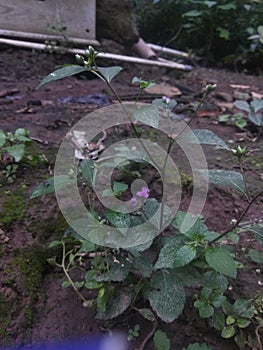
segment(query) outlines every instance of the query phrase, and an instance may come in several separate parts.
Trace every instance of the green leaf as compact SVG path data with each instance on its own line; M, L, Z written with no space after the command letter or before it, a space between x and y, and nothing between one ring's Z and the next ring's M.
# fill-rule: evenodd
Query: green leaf
M205 287L210 288L219 292L224 293L228 286L228 281L226 277L222 275L215 271L208 271L203 274L202 283L202 285Z
M32 142L32 140L28 137L29 135L28 131L26 129L22 128L18 128L15 132L15 134L14 134L17 140L23 142Z
M151 276L153 269L151 260L146 256L141 255L133 259L133 265L134 267L143 277L148 278Z
M250 104L250 105L253 109L255 113L261 110L262 108L263 110L263 99L257 99L253 100Z
M130 215L125 213L117 212L109 210L106 210L104 214L107 219L114 227L121 228L129 228L131 225Z
M185 245L186 237L182 235L176 235L176 236L169 240L160 251L158 259L154 267L154 269L170 268L174 268L175 258L176 255L180 248L184 246Z
M219 33L219 37L225 40L229 40L230 36L230 34L229 30L225 29L227 28L217 27L216 29Z
M53 258L49 258L46 260L49 265L53 267L55 267L57 263L56 264L56 260L53 256Z
M61 285L62 288L67 288L71 286L71 282L67 280L65 280Z
M154 99L152 102L153 105L161 108L167 110L165 109L172 110L177 104L177 103L174 99L170 99L168 103L166 103L163 99L159 98L161 99Z
M3 130L0 129L0 147L1 147L5 144L6 140L6 136Z
M108 295L107 301L106 304L106 308L104 312L98 311L95 318L107 320L108 319L112 319L120 315L128 308L131 303L133 295L133 292L128 288L123 288L121 289L116 287L113 293Z
M62 242L58 240L55 240L51 242L48 247L51 248L52 248L62 245Z
M250 121L256 125L258 126L262 126L263 124L263 116L259 114L257 114L250 112L248 115Z
M239 172L233 171L220 170L216 169L211 169L213 170L208 170L209 178L209 182L216 185L229 187L240 192L246 196L247 196L247 192L246 187L243 176ZM205 173L201 170L198 170L202 173Z
M241 119L237 120L234 122L235 126L236 126L241 129L242 129L247 125L247 121L244 119Z
M225 315L221 312L217 313L214 313L213 318L213 322L215 329L220 331L224 328L225 324Z
M230 117L230 114L223 114L225 115L220 115L218 118L219 122L225 123L223 122L228 122Z
M111 67L97 67L97 69L99 72L108 83L110 83L113 78L119 74L119 73L123 68L119 66L113 66Z
M208 318L212 316L213 316L214 312L214 310L213 306L206 302L203 302L203 303L202 307L199 307L199 316L202 318Z
M181 136L181 138L186 139L189 143L194 144L202 144L207 145L216 146L223 149L230 150L229 146L219 137L211 131L210 130L202 129L196 129L186 133Z
M180 247L176 253L174 257L174 268L176 268L184 266L191 262L196 256L196 249L188 245L183 245L185 246Z
M30 197L30 199L36 198L37 197L55 192L55 190L59 190L67 186L75 180L72 176L64 175L58 175L60 176L52 177L44 181L35 188Z
M23 144L16 144L14 145L6 148L6 149L9 155L13 157L15 160L15 162L20 162L23 157L25 153L25 145Z
M192 240L195 240L197 235L202 235L205 239L210 240L209 236L214 236L208 229L206 225L205 225L201 216L196 216L192 214L186 212L180 211L178 211L174 219L171 224L180 232L181 232L182 226L187 224L187 226L191 227L187 232L183 232L184 235L188 237ZM214 239L215 237L211 238Z
M234 317L230 315L228 317L227 315L226 321L226 325L233 325L236 321Z
M221 333L221 336L224 338L228 338L226 339L233 337L235 334L235 327L231 325L230 326L224 327Z
M229 252L223 248L219 247L220 248L210 248L206 251L205 256L206 261L210 267L211 267L216 271L222 274L232 278L236 278L237 271L235 262L233 258Z
M182 16L185 17L198 17L202 15L202 12L197 10L192 10L190 11L189 11L183 14Z
M245 333L243 331L239 331L241 332L234 337L236 338L234 338L236 343L241 350L244 350L245 346L247 343L247 339Z
M168 323L173 321L179 317L184 307L185 301L185 293L183 283L177 280L176 275L172 269L167 271L157 271L151 280L151 289L144 293L146 299L148 299L152 308L156 313L163 321Z
M233 311L238 315L242 317L248 318L252 318L254 316L255 312L255 308L252 303L250 299L245 297L240 297L234 302L233 307Z
M90 290L95 290L101 288L102 284L97 282L98 281L92 280L88 280L90 281L86 281L84 286L86 286L84 287Z
M37 89L48 83L68 77L74 75L78 74L85 71L88 71L88 69L82 66L76 65L69 65L62 68L58 69L51 73L42 80L37 87Z
M226 296L216 293L214 293L213 292L212 297L210 301L213 306L218 308L221 307L226 300Z
M136 310L138 311L140 315L149 321L153 322L154 320L155 322L155 317L153 313L150 309L146 308L144 308Z
M107 296L105 292L105 288L103 287L102 287L98 290L97 301L97 313L99 313L104 314L106 309Z
M242 231L249 231L253 233L258 241L263 245L263 224L261 223L257 223L255 224L251 224L253 225L246 226L242 228Z
M98 282L109 282L107 281L119 282L123 281L128 275L130 271L130 266L126 265L123 264L119 262L115 262L110 266L109 271L94 276L94 280L95 280Z
M195 303L194 301L194 305L197 309L198 307L199 315L202 318L207 318L211 317L214 313L214 308L208 303L210 302L204 301L196 301Z
M210 8L216 5L218 3L215 1L204 1L205 5Z
M81 249L80 247L79 253L86 253L93 252L97 250L97 246L93 243L87 240L85 240L80 243L82 243L81 245Z
M170 350L170 340L167 336L165 332L164 332L159 329L154 333L153 342L154 340L154 344L157 350Z
M140 256L140 252L142 252L149 249L151 246L153 242L153 240L151 240L143 244L138 245L134 247L130 247L126 249L132 254L132 255L136 257Z
M254 262L259 264L263 264L263 252L260 251L255 249L250 249L248 253L249 258Z
M144 106L141 106L134 111L133 113L134 119L145 124L153 127L154 128L158 128L159 124L159 111L157 107L152 105L148 105Z
M234 102L234 107L236 107L236 108L247 112L248 114L250 111L250 107L248 103L248 102L240 100L238 100Z
M207 344L202 343L204 344L196 343L192 343L194 344L190 344L188 347L183 349L184 350L214 350L206 345Z
M85 159L84 161L83 159L80 165L79 169L83 177L88 183L90 185L94 184L93 183L94 169L94 161L90 159Z
M234 2L230 2L230 3L219 5L218 4L218 9L220 9L224 11L228 11L232 9L235 10L236 8L236 3Z
M124 183L120 182L114 181L113 186L113 191L115 195L119 195L124 192L128 189L128 185Z
M244 328L248 327L251 322L251 320L250 319L242 318L238 318L237 321L237 326L240 328Z
M140 79L142 78L134 77L131 82L131 84L139 84L141 89L145 89L151 87L152 87L156 84L155 83L151 81L147 81Z
M202 289L200 295L202 300L209 300L210 295L211 295L213 290L210 288L205 287L203 288Z
M83 287L85 283L84 281L76 281L74 284L77 289L79 289Z

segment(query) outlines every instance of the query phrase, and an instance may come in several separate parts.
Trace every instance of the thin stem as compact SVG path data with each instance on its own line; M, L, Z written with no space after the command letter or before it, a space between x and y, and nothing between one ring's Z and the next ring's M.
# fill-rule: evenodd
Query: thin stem
M157 328L158 324L157 320L156 320L153 322L153 326L151 330L148 335L147 335L139 348L139 350L144 350L144 349L148 342L153 336Z
M175 140L171 138L170 139L170 140L166 154L162 171L162 181L164 185L165 183L166 173L166 169L168 158L172 148L172 146ZM161 202L160 220L159 229L161 230L163 224L164 208L164 201Z
M263 328L263 325L259 325L256 327L256 331L255 331L258 344L259 348L259 350L262 350L263 348L260 335L259 333L261 328Z
M136 136L144 150L155 166L158 168L158 164L155 161L151 156L141 139L136 127L130 116L130 115L126 108L123 104L122 101L117 93L113 87L108 81L104 79L104 80L109 88L112 92L118 101L121 105L125 112L128 118L132 128Z
M186 124L184 127L176 137L174 140L170 135L169 140L170 140L166 154L166 159L165 157L164 165L162 169L162 175L163 183L165 183L165 176L166 176L165 172L169 154L170 154L172 147L177 138L181 135L190 124L193 120L195 118L196 114L202 105L209 93L207 92L206 92L199 103L194 111L194 113L190 119ZM164 204L162 200L161 204L160 219L160 223L159 228L160 230L163 224ZM171 127L171 122L169 110L167 115L169 120L169 124ZM172 129L170 126L170 130L172 130Z
M62 262L61 265L64 273L68 280L72 286L77 295L80 297L83 302L85 302L87 301L79 291L75 285L69 274L65 264L65 260L67 255L66 252L65 244L66 243L62 242L63 250Z
M247 195L248 202L250 202L251 198L250 199L250 194L248 189L247 184L245 180L245 174L243 166L242 160L243 159L239 158L239 166L241 174L244 180L245 190L245 191Z
M142 290L143 285L142 280L143 282L143 277L142 275L138 283L138 287L136 292L131 303L132 306L134 304L137 297L140 292L141 288Z
M222 233L219 236L213 240L209 242L209 245L211 245L222 238L223 237L227 235L227 234L235 229L243 219L246 214L250 208L253 203L262 195L263 195L263 190L262 190L254 196L249 202L237 220L234 225L233 225L229 227Z
M143 89L140 88L138 95L137 95L135 100L135 104L137 104L138 101L139 103L139 100L142 95Z

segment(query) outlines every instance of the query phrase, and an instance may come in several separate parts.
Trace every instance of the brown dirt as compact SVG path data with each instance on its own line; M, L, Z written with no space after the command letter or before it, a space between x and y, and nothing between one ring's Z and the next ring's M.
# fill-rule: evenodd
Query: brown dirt
M17 201L24 201L25 205L22 215L0 226L9 240L1 245L0 292L6 301L7 309L5 313L1 309L0 345L12 344L16 345L36 343L40 341L81 337L102 333L102 323L95 319L93 311L83 307L80 300L71 289L60 288L64 278L60 270L53 270L46 265L34 274L36 261L32 251L40 258L46 259L44 252L47 245L59 231L63 232L66 226L59 212L54 195L29 202L28 198L33 188L44 178L50 176L59 144L70 127L83 116L100 107L96 104L62 103L57 100L65 96L77 97L90 94L105 94L112 97L102 81L88 77L69 78L36 90L39 81L60 64L74 62L72 57L54 55L2 47L0 53L0 67L1 71L0 92L0 128L6 131L13 131L20 127L28 129L31 137L35 140L35 151L45 154L48 162L33 168L28 164L21 168L14 183L8 185L3 175L0 177L1 183L0 213L4 212L5 195L18 194ZM227 98L231 100L236 91L245 91L229 84L250 85L245 92L263 94L263 78L223 70L196 68L191 73L183 74L167 70L124 64L124 71L114 82L114 86L125 101L137 95L137 89L128 83L134 75L162 83L163 81L180 88L183 93L179 98L176 112L187 115L187 109L192 101L198 101L202 88L208 83L217 83L218 89L207 101L192 124L193 128L209 128L225 140L232 142L234 147L237 143L246 145L254 160L246 162L249 182L256 193L262 186L263 160L263 141L262 136L256 141L252 140L255 135L248 131L240 132L236 127L219 124L217 119L227 105L219 107L218 103ZM219 335L188 306L177 321L169 325L160 322L160 327L165 330L170 338L173 350L180 349L193 341L206 342L216 350L237 349L233 342L221 339ZM240 196L229 191L211 186L203 214L207 220L208 226L214 230L223 231L232 218L237 218L245 206ZM263 280L263 275L255 275L256 263L239 270L238 282L233 281L233 297L235 293L253 296L263 292L257 281ZM141 341L151 328L150 323L134 317L128 321L119 323L115 326L126 331L137 323L141 324ZM231 168L231 161L226 155L215 157L208 152L207 156L210 164L219 167ZM263 217L262 197L247 214L245 221ZM255 243L252 237L243 234L239 247L247 248ZM155 348L150 340L147 350ZM34 280L34 286L28 279L29 274ZM131 349L135 349L135 343L131 343ZM148 96L143 99L148 102ZM2 320L3 314L6 322ZM22 190L21 183L25 186Z

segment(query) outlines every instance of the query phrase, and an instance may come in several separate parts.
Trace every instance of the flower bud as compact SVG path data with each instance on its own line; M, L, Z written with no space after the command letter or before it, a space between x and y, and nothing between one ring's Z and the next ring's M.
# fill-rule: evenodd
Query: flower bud
M244 156L246 151L246 147L243 148L238 145L236 149L232 149L231 152L232 150L233 155L237 156L239 159L243 156Z
M205 88L205 92L206 96L208 95L212 92L217 88L217 85L215 84L208 84Z

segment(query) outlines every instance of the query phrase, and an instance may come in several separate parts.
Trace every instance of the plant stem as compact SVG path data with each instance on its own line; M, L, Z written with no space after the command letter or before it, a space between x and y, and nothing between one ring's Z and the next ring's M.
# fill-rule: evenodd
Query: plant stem
M176 137L175 139L173 139L171 134L169 137L169 143L168 148L166 153L166 157L164 163L164 165L162 169L162 174L163 184L165 180L165 171L168 159L168 157L171 151L173 144L179 136L183 133L193 120L195 118L198 111L207 97L209 93L207 92L206 91L204 95L202 98L194 111L194 113L184 127ZM163 224L163 221L164 205L162 200L161 204L160 221L159 228L160 230ZM171 126L171 121L169 111L168 109L168 115L169 123ZM170 128L171 130L173 129L171 128Z
M128 118L132 128L136 136L144 150L153 163L157 168L158 170L158 165L155 161L151 156L144 144L140 137L140 136L134 123L131 118L129 113L126 108L123 104L122 101L117 93L113 87L107 80L103 79L118 101L121 105L125 112Z
M139 350L144 350L144 349L148 342L153 336L157 328L158 324L157 320L156 320L153 322L153 326L151 330L148 335L147 335L139 348Z
M170 139L168 147L166 154L162 171L162 180L165 185L166 172L166 169L168 158L172 148L172 146L175 140L171 138ZM161 230L163 223L164 205L163 200L161 203L160 220L159 229Z
M83 302L85 302L87 301L79 291L75 285L69 274L67 269L65 265L65 259L67 254L66 253L65 244L66 243L62 242L63 250L62 262L61 265L64 273L68 280L72 286L77 295L78 295Z
M234 225L233 225L229 227L222 233L216 238L213 240L209 242L209 246L211 245L222 238L223 237L227 235L227 234L235 229L243 219L246 214L250 208L253 203L262 195L263 195L263 190L262 190L254 196L249 202L237 220Z
M239 159L239 166L242 177L243 176L245 187L245 191L247 195L248 202L250 202L251 198L250 199L250 194L248 190L247 184L245 178L245 174L243 165L242 160L243 159Z

